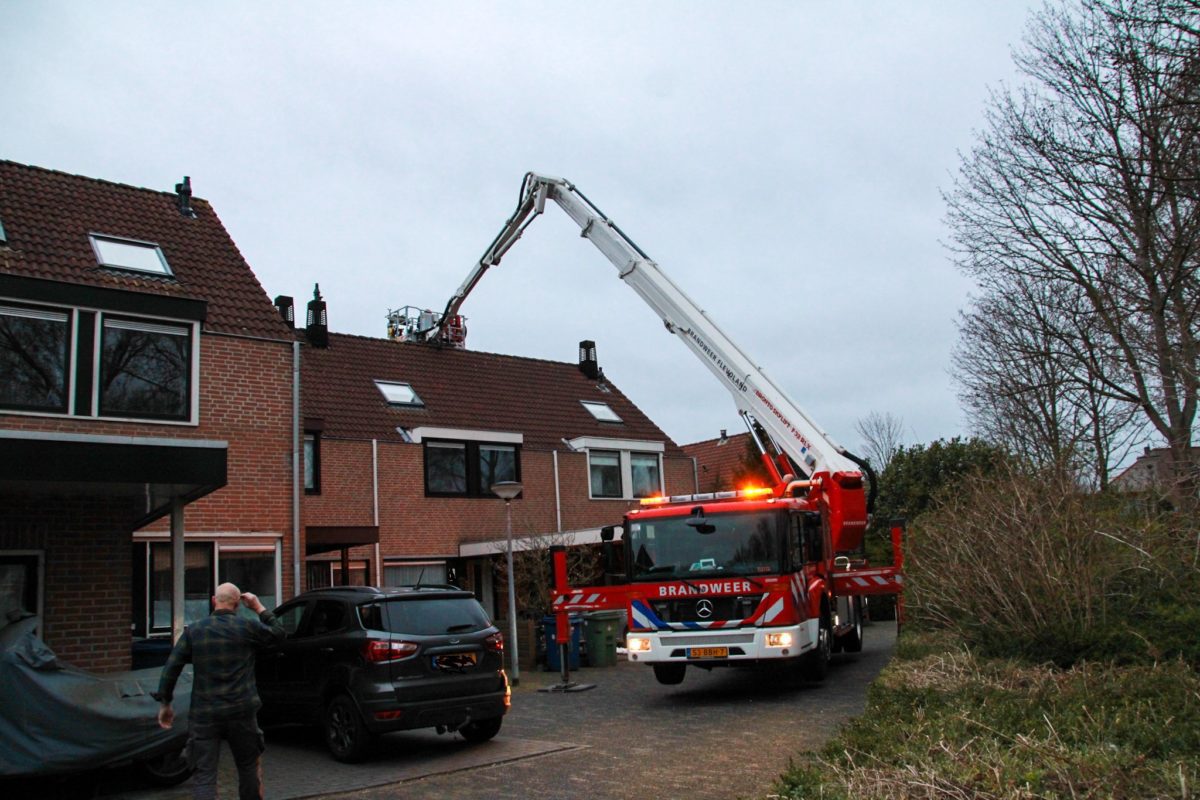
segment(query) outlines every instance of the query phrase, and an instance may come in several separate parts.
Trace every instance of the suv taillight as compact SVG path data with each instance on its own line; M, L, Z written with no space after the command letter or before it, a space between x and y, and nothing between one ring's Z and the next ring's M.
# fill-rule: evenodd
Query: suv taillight
M501 633L497 632L487 637L484 642L484 645L487 650L495 652L503 652L504 648L503 637Z
M413 642L381 640L368 640L363 647L363 655L366 661L373 663L385 662L407 658L415 654L419 646Z

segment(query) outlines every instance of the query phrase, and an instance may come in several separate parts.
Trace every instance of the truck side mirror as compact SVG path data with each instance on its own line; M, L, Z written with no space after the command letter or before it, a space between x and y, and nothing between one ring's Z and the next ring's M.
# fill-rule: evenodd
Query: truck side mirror
M612 542L615 537L615 526L602 526L600 533L601 540L604 542Z

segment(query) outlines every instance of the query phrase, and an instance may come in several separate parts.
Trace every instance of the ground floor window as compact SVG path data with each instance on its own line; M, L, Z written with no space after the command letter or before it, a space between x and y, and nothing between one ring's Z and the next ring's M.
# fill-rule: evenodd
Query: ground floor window
M257 595L264 607L270 610L281 604L277 591L275 550L264 550L220 547L218 565L218 583L232 582L244 592L251 592ZM239 614L255 619L259 616L244 606L239 606Z
M370 585L368 578L369 572L369 561L351 559L349 563L349 580L347 585L342 582L342 569L340 560L309 561L307 567L308 589L312 589L343 585L361 586Z
M399 586L421 584L449 584L449 577L446 563L442 561L426 561L424 562L393 562L384 564L383 577L385 586Z
M41 552L19 551L0 551L0 629L29 615L40 615L42 611L42 556Z
M184 624L190 624L207 616L210 611L210 599L215 590L213 569L214 555L212 542L189 542L185 544L184 561ZM172 627L172 583L171 544L167 542L150 543L150 604L150 633L170 632Z
M188 624L202 619L211 612L211 598L220 583L233 582L242 590L256 593L266 608L274 608L280 602L278 554L275 545L234 543L211 540L184 542L184 623ZM167 541L134 541L133 546L134 636L170 635L172 627L172 592L171 543ZM248 609L239 608L239 614L255 617Z

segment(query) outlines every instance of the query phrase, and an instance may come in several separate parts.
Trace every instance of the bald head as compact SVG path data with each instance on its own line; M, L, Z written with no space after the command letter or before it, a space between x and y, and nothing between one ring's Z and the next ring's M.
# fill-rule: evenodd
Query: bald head
M224 583L217 587L213 600L214 605L218 608L233 609L237 608L241 598L241 591L234 583Z

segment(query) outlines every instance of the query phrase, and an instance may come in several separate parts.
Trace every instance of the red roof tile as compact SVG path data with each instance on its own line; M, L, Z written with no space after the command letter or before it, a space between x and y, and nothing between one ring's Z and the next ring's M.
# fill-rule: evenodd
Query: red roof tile
M563 438L592 437L664 442L667 455L681 455L676 444L611 383L590 380L573 364L331 333L329 348L305 347L301 360L302 405L305 418L321 418L325 437L402 441L398 428L411 429L423 426L522 433L526 448L564 449ZM425 405L420 408L389 406L373 382L377 380L409 383ZM605 402L624 420L620 424L599 422L580 404L581 400Z
M204 301L209 303L205 331L285 339L291 334L209 203L193 197L194 219L180 214L174 193L149 190L0 160L0 221L7 235L7 246L0 244L0 273L64 283ZM129 273L98 267L88 234L93 233L157 243L171 267L172 277Z

